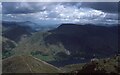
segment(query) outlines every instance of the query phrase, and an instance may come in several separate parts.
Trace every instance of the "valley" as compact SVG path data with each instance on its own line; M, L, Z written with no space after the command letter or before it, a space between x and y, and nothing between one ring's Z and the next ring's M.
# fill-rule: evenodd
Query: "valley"
M28 26L29 27L18 25L13 26L13 22L9 28L9 22L8 25L4 24L3 23L2 39L3 37L2 44L3 42L2 48L3 68L3 73L10 73L8 72L15 73L29 73L27 72L34 73L47 73L48 71L51 73L74 73L74 71L83 72L87 70L87 66L94 64L90 61L93 59L98 59L97 63L98 63L96 66L101 68L104 69L104 72L102 71L104 73L110 73L112 72L117 73L117 69L116 68L118 63L117 62L119 56L117 55L118 51L118 32L119 26L99 26L88 24L84 25L72 24L62 24L58 27L47 31L35 31ZM104 63L104 61L108 61L109 58L110 62ZM14 69L18 69L15 72ZM19 65L20 66L15 66L15 65ZM101 69L100 70L98 69L101 73ZM100 65L102 66L98 66L98 64ZM45 66L44 67L44 68L41 67ZM86 67L85 69L83 68Z

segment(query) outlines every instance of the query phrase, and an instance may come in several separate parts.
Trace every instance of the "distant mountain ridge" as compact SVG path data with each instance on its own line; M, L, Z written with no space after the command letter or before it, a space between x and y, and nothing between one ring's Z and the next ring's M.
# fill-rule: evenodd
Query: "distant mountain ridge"
M119 26L103 26L89 25L85 25L67 24L63 24L58 27L58 28L51 30L47 32L38 32L31 36L30 38L23 42L15 48L15 51L18 51L18 53L25 53L30 54L36 57L44 60L49 62L50 60L50 63L54 64L54 62L60 66L62 65L63 66L67 64L72 64L77 63L83 61L87 61L95 57L98 58L102 58L109 57L117 53L118 51L118 32ZM62 62L67 62L65 63L60 63Z
M18 22L10 21L12 22L7 21L3 21L2 24L2 36L3 36L17 42L20 41L20 40L23 35L30 36L32 33L40 31L46 31L52 29L54 29L54 27L45 26L39 25L35 23L28 21L22 22Z
M114 53L114 50L115 52L118 48L117 49L118 35L118 26L113 26L109 27L101 26L87 25L83 25L67 24L62 24L62 25L55 29L48 32L52 32L52 34L48 36L44 39L47 42L45 43L56 44L57 42L61 42L64 46L66 49L71 50L73 49L74 52L74 49L77 50L76 47L77 46L82 46L78 48L80 49L78 50L82 49L83 50L88 50L86 51L90 50L95 51L98 49L98 51L100 50L104 50L104 49L109 51L113 51L110 53Z
M71 74L75 73L75 75L79 75L81 73L87 73L85 72L92 73L113 73L117 74L118 70L116 70L120 68L118 65L117 66L119 57L116 55L118 52L119 47L118 44L120 41L118 40L119 34L120 26L98 26L89 24L85 25L75 24L63 24L58 27L58 28L51 30L45 32L39 31L38 32L34 31L28 26L21 25L12 23L10 25L9 23L3 25L3 29L2 34L3 40L0 41L2 41L4 45L2 46L3 54L2 52L3 61L2 59L3 65L2 64L3 69L2 70L3 74L6 73L71 73ZM25 35L30 35L28 38L23 40L19 43L13 42L16 41L21 37ZM28 24L31 22L27 22L23 24ZM32 32L37 32L35 33L31 35ZM7 36L4 35L6 34Z
M50 25L51 26L47 25L47 26L43 24L39 23L37 23L29 21L20 22L12 21L4 21L1 23L5 26L9 26L7 25L13 26L17 26L15 25L21 26L25 27L24 26L30 27L33 31L45 31L56 28L56 26L52 25L54 26Z
M34 31L28 26L24 26L18 25L20 23L10 22L3 22L2 25L2 36L6 37L7 38L16 42L18 42L21 38L23 35L32 35L30 34Z

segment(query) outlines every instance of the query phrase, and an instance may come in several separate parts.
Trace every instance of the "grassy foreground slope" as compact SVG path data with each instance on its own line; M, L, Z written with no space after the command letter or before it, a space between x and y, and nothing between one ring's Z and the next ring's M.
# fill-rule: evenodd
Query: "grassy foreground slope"
M113 74L113 73L115 74L119 74L120 66L119 68L118 62L120 61L118 61L120 57L119 56L115 56L110 58L100 59L95 59L93 60L92 58L91 62L79 64L67 65L64 67L58 68L47 63L31 56L21 55L17 56L14 56L7 58L3 60L3 73L71 73L71 75L79 75L79 73L87 73L91 74L96 73L104 73L104 74L108 73Z
M3 71L1 72L6 73L57 73L61 72L59 68L58 70L58 68L51 65L43 61L37 59L31 56L21 55L17 56L14 56L4 59L2 63L3 63Z

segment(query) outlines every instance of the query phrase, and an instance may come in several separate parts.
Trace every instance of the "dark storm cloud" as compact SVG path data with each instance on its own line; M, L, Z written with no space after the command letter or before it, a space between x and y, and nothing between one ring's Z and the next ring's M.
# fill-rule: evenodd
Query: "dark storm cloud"
M40 3L41 5L37 5L39 4L35 2L34 3L20 2L3 2L2 4L3 8L2 6L3 9L2 13L5 14L17 14L24 13L24 14L37 12L42 11L44 11L44 9L42 8L42 3Z
M85 2L81 3L75 2L68 2L60 3L50 2L46 3L48 2L44 3L39 3L35 2L31 3L23 2L24 3L18 2L7 2L9 3L6 2L1 4L3 5L3 14L8 14L17 13L15 14L24 13L31 13L47 10L49 10L51 6L53 6L57 4L61 4L67 6L74 6L78 8L78 9L82 7L93 8L94 9L104 11L102 12L117 13L118 11L118 3L116 2ZM46 9L42 7L45 6L46 8Z
M89 7L97 10L101 10L105 12L113 13L117 13L118 11L118 2L90 2L92 3L88 2L90 3L86 2L88 3L82 3L82 6L87 7Z
M114 12L117 12L116 3L98 3L94 2L90 3L72 2L61 2L57 3L53 2L44 2L46 3L40 2L41 3L33 2L35 3L31 2L31 3L26 2L20 3L22 2L9 2L7 3L2 3L3 7L3 15L2 19L4 20L11 21L25 21L27 20L37 22L42 21L40 22L47 21L48 23L53 22L59 22L63 23L64 22L81 23L86 23L103 24L117 24L117 18L118 14ZM100 6L97 6L98 5Z

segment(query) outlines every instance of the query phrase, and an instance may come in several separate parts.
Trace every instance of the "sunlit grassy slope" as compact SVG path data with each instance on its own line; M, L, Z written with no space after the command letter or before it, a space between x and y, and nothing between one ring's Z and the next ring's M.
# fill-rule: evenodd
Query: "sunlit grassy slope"
M52 33L46 32L39 32L34 34L32 35L34 36L32 36L28 39L21 42L14 50L16 54L25 54L32 55L36 57L45 61L51 61L55 60L54 54L56 54L60 52L65 52L65 50L64 46L60 43L59 43L56 45L45 44L44 38Z
M59 68L58 70L58 68L51 65L45 62L35 58L31 56L21 55L17 56L13 56L3 60L3 73L57 73L61 72Z

